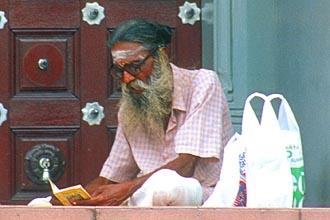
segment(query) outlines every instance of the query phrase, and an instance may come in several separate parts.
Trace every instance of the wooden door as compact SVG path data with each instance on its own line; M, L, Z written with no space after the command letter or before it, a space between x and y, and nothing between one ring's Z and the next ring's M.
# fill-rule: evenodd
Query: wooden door
M111 62L110 51L105 42L120 22L130 18L149 18L169 25L175 29L171 51L172 61L181 67L194 68L201 66L201 38L200 21L193 25L183 24L178 16L179 7L185 3L181 0L99 0L98 4L105 8L105 19L98 25L90 25L82 19L82 11L87 1L83 0L9 0L0 2L0 11L5 12L8 22L0 32L0 101L8 111L8 119L0 127L0 204L25 204L35 197L49 195L49 185L40 180L46 169L40 166L41 160L48 159L47 172L60 188L78 183L85 184L98 175L103 163L111 149L117 127L117 103L120 96L120 82L114 80L108 72ZM104 107L105 116L100 125L91 126L83 120L81 110L86 104L96 102ZM201 1L193 1L199 6Z

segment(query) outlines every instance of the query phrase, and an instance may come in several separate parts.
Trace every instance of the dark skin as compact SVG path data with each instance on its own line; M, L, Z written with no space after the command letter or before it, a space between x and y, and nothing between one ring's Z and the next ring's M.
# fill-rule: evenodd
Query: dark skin
M92 198L89 200L82 200L72 203L75 205L93 205L116 206L120 205L136 192L146 181L152 174L161 169L170 169L175 171L180 175L184 177L189 177L193 176L199 157L189 154L179 154L177 158L169 162L151 173L145 175L125 182L119 183L114 182L102 177L98 177L86 186L86 190L91 194ZM142 44L133 42L118 42L113 46L112 51L129 51L128 55L126 59L118 58L114 57L115 64L122 66L128 63L135 62L137 57L145 57L148 53L148 51L139 50ZM152 71L153 65L153 58L149 58L141 68L141 73L135 76L130 75L130 73L124 71L122 81L124 83L128 83L136 79L139 79L146 82ZM167 48L161 48L167 55L168 53Z

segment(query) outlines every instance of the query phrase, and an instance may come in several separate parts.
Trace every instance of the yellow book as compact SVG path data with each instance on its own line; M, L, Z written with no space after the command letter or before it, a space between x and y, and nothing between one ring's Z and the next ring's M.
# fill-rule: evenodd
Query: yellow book
M77 185L61 189L59 189L49 178L48 180L49 182L54 196L65 206L72 206L72 202L80 200L87 200L91 198L91 197L87 191L80 185Z

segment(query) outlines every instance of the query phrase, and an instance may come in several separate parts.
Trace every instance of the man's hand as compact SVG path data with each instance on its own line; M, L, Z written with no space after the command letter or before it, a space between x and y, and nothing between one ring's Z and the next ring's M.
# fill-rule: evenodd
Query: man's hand
M92 198L89 200L82 200L76 201L74 205L92 205L115 206L121 205L125 200L129 198L131 194L127 193L129 192L129 187L130 187L128 182L124 183L118 184L110 184L99 186L97 190L96 190L91 194Z

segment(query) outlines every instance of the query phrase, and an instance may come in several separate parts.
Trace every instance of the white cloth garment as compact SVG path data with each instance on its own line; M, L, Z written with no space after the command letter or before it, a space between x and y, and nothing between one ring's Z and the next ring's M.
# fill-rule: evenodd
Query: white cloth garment
M129 206L198 206L202 204L202 188L200 184L196 179L192 178L186 178L181 176L174 171L166 169L162 169L153 174L143 185L140 189L139 189L129 198L128 203Z
M32 200L28 203L28 206L32 206L47 207L52 206L52 203L51 205L50 201L52 197L53 196L47 196L49 197L36 198Z

